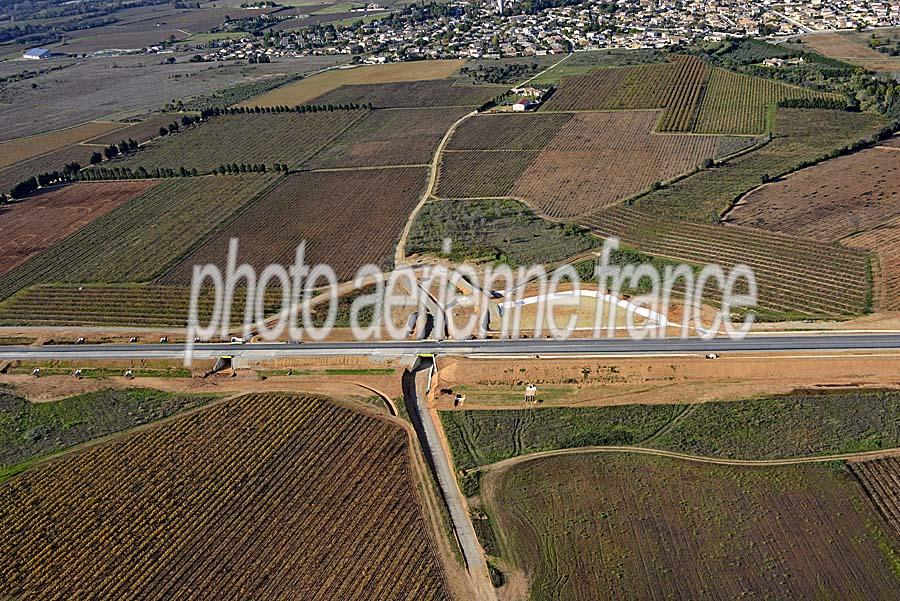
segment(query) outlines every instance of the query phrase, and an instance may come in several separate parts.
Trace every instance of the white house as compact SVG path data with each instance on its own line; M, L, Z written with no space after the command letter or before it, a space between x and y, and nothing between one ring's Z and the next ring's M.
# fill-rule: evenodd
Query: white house
M42 48L33 48L28 50L23 54L23 58L33 60L40 60L50 58L51 54L49 50Z

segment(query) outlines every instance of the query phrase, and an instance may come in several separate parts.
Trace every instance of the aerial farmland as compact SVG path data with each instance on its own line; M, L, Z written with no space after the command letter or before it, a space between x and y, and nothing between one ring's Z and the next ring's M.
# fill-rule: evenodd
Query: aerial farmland
M900 45L893 13L827 1L824 13L806 6L654 5L586 2L336 3L320 0L184 3L37 0L0 8L0 599L247 599L497 601L653 599L899 599L900 569L900 87L893 68Z

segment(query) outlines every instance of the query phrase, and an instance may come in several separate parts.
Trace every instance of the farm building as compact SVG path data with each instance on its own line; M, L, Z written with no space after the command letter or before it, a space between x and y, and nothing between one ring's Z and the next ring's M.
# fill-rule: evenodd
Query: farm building
M28 50L23 54L23 58L27 59L36 60L40 60L50 58L51 54L49 50L42 48L33 48Z

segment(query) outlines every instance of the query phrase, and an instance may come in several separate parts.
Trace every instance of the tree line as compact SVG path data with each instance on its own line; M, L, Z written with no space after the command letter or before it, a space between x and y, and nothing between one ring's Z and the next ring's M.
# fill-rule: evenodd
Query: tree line
M370 110L374 108L372 102L362 104L355 103L339 104L317 104L289 106L285 105L260 107L212 107L201 110L201 119L205 119L213 116L247 114L286 113L290 112L301 113L309 113L343 111Z

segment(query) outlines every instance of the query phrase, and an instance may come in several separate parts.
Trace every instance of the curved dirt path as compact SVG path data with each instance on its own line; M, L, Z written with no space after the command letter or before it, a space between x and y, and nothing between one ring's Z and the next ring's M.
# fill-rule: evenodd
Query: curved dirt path
M500 471L521 463L540 458L572 454L605 453L632 453L657 456L716 465L755 467L766 466L782 466L839 461L859 461L887 456L900 456L900 448L892 448L876 451L790 458L786 459L754 460L731 459L692 455L678 452L631 446L590 446L537 452L518 456L476 468L483 472L493 472Z
M433 192L437 182L441 158L447 143L459 125L468 118L478 114L477 109L458 118L446 131L437 148L430 164L429 182L419 202L410 214L396 247L394 261L395 267L406 264L406 258L405 245L413 223L417 215L426 202L433 196Z

